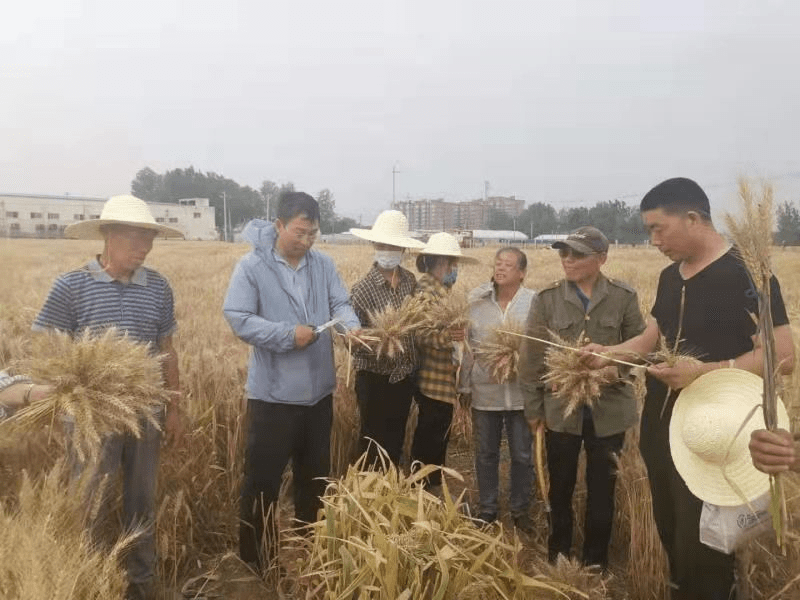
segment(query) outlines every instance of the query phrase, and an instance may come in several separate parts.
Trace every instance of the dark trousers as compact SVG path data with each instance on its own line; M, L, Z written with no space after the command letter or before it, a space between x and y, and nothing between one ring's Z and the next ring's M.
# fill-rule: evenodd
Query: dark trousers
M663 397L654 402L646 402L643 412L640 439L640 450L647 468L652 497L654 520L669 561L671 582L673 587L672 596L673 600L731 600L735 598L735 554L726 555L699 542L699 521L703 502L692 494L676 470L669 450L669 427L674 399L670 401L663 417L659 415L663 401Z
M415 397L419 409L418 418L411 449L411 457L412 463L418 461L423 464L444 465L453 413L453 405L447 402L439 401L428 397L417 391ZM441 471L435 471L426 478L425 485L434 486L441 484Z
M584 415L582 435L548 431L546 435L548 469L550 480L549 500L551 505L551 529L548 544L548 553L551 561L559 554L570 556L573 528L572 498L576 481L579 454L582 444L585 448L587 497L584 527L584 539L582 562L588 565L599 565L605 569L608 562L608 548L612 528L614 508L614 493L617 466L614 458L621 451L624 441L624 432L603 438L596 436L592 419L590 413Z
M368 452L366 465L369 467L382 464L375 443L370 443L369 439L373 440L385 450L390 460L396 465L400 464L407 422L413 394L413 386L410 376L395 383L389 383L389 376L366 371L357 371L355 382L355 388L361 416L360 453Z
M328 395L312 407L268 402L252 399L248 400L248 423L244 473L240 504L240 527L239 552L243 561L266 567L276 558L277 530L277 503L283 472L290 458L292 462L295 517L298 521L311 522L316 520L325 488L330 469L330 433L332 421L332 396Z

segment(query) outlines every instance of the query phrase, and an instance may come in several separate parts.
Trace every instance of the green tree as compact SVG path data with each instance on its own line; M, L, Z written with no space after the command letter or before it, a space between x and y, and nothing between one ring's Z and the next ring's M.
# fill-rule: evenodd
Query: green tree
M131 193L136 197L149 202L162 201L164 184L163 177L149 167L145 167L138 171L134 179L131 183Z
M561 209L558 214L559 228L561 232L568 233L582 226L591 224L589 213L589 208L581 206L579 207L574 207Z
M777 222L776 243L788 245L800 245L800 212L794 204L787 200L778 206L776 217Z
M489 229L496 230L512 230L514 225L514 221L513 217L504 211L489 207L489 213L487 222Z
M606 201L599 202L589 209L589 218L588 222L602 231L613 244L616 241L625 242L623 234L631 214L632 210L628 205L619 200Z
M337 218L334 230L335 233L341 233L349 231L351 228L358 227L358 223L356 220L349 217L345 217L341 218Z
M548 204L541 202L537 202L529 205L523 212L517 220L518 227L522 232L530 235L534 238L539 235L553 233L558 229L558 219L556 211L554 207Z
M319 225L321 233L333 233L337 218L335 211L335 201L330 190L326 188L319 192L316 199L319 205L320 215L320 223Z

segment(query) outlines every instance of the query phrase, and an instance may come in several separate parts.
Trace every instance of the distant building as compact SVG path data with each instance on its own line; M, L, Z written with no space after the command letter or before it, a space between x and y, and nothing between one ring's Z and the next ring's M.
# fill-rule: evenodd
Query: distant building
M27 237L52 238L63 237L64 229L72 223L84 220L99 219L103 205L108 198L90 197L23 194L0 194L0 237ZM181 200L177 203L148 203L155 220L182 231L188 240L215 240L219 238L215 225L215 209L210 206L208 198L190 198Z
M550 245L558 241L562 241L568 238L568 234L542 234L537 236L532 240L534 244Z
M484 229L488 227L492 209L503 212L512 217L518 217L524 210L524 200L518 199L514 196L506 197L499 196L483 199L478 199L461 202L451 202L440 199L430 199L399 201L392 203L392 208L403 212L406 216L412 229L422 230Z

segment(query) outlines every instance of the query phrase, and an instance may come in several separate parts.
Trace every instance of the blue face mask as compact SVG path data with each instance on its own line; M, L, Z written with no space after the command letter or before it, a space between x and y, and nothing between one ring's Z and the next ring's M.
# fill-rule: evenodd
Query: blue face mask
M454 285L457 279L458 273L458 268L453 266L453 269L443 276L442 283L445 287L450 287Z

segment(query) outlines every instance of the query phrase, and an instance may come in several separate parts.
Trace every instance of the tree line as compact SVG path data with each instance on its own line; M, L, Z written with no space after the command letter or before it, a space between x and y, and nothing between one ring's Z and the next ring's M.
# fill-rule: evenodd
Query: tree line
M254 218L273 219L276 215L279 197L283 192L296 190L292 182L280 184L264 179L259 189L241 185L235 181L220 174L200 171L191 166L185 169L173 169L161 174L148 167L139 170L131 183L131 194L148 202L176 203L182 198L209 198L209 204L215 208L215 224L221 231L225 223L225 209L228 214L227 222L230 230ZM320 207L320 229L322 233L343 232L359 224L353 219L339 216L335 210L335 198L327 187L315 195Z
M516 219L502 211L491 209L489 216L489 229L515 229L532 237L542 234L567 233L581 226L590 224L604 232L611 242L634 244L644 243L648 236L643 224L637 207L633 207L619 200L600 201L591 207L578 206L556 210L552 205L541 202L530 203Z
M148 167L141 169L131 183L131 192L136 196L150 202L177 203L180 199L197 197L208 198L211 205L216 208L216 226L222 230L225 220L223 207L227 207L229 224L231 228L255 218L275 218L278 200L282 192L295 190L293 182L279 184L270 180L264 180L259 189L240 185L235 181L213 172L203 172L191 166L185 169L173 169L160 174ZM648 237L637 208L619 200L599 201L592 207L578 206L556 210L552 205L542 202L533 202L516 218L500 210L490 209L488 228L508 230L514 229L534 237L541 234L566 233L586 224L591 224L603 231L612 242L636 244L645 242ZM793 203L787 201L777 206L775 244L800 245L800 212ZM320 206L320 229L322 233L339 233L360 225L355 220L337 215L333 193L327 188L317 192L316 198Z

